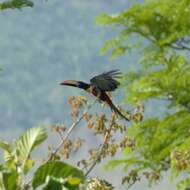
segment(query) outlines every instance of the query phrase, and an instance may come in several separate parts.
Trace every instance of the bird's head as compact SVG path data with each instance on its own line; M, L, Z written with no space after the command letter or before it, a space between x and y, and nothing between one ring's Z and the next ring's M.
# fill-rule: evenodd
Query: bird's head
M64 85L78 87L79 86L79 82L74 80L66 80L62 82L61 81L60 85Z
M66 80L62 82L61 81L60 85L63 85L76 87L81 88L85 90L88 88L89 88L89 84L85 83L81 81L70 80Z

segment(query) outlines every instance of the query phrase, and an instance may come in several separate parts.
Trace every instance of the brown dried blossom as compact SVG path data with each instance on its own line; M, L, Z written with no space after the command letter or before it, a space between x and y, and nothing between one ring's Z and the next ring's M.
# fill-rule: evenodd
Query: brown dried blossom
M72 141L68 139L67 139L65 140L64 140L63 144L59 152L60 154L64 156L65 159L67 159L71 156L70 155L72 148Z
M57 133L62 132L60 133L64 132L65 132L66 128L64 124L53 124L49 126L51 131L54 132L59 132Z
M128 176L123 177L122 180L122 184L126 183L129 185L127 186L132 186L136 181L140 181L140 179L141 179L136 170L131 170L128 175Z
M94 123L93 122L89 122L87 126L90 130L91 129L94 127Z
M154 182L159 180L161 177L160 173L155 171L151 171L149 172L143 172L143 174L148 180L153 182L154 180Z
M86 122L90 122L91 118L92 120L92 115L88 113L85 113L84 116L83 116Z
M92 160L96 159L99 151L98 149L91 149L88 151L90 155L90 160Z
M106 114L102 113L96 117L95 124L95 133L98 134L102 134L106 128L106 125L105 124L107 120L105 115Z
M121 142L120 140L119 146L122 150L127 147L129 147L133 149L135 148L135 140L130 138L126 136L125 135L124 140L123 138Z
M86 98L82 96L78 96L74 97L75 96L69 96L68 99L69 105L70 103L71 111L71 115L73 118L77 118L79 114L79 110L83 105L87 103L87 99Z
M75 152L79 150L84 142L85 142L85 140L80 138L78 138L74 141L73 146L73 151L75 151Z
M185 151L180 150L182 151L176 150L171 153L171 158L174 163L175 161L175 165L176 169L180 171L181 170L189 169L190 167L190 151L187 150Z
M136 106L133 113L130 118L136 122L141 122L144 118L144 105L143 104L138 102L136 105Z

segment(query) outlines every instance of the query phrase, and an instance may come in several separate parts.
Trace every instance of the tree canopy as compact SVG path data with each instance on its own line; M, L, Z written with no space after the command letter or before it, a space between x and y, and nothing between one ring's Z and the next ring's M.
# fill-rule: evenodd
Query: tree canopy
M124 179L128 182L134 183L144 176L151 182L159 181L164 171L170 170L172 177L183 176L183 180L178 183L178 189L187 189L190 184L189 170L190 168L190 152L189 148L190 142L189 132L190 118L190 86L190 65L188 60L190 48L190 2L187 0L161 0L157 1L153 0L148 0L141 3L135 3L128 9L119 13L111 15L104 13L97 17L97 22L102 25L113 26L121 30L114 39L107 41L102 49L103 52L110 50L112 58L128 53L136 49L139 53L139 63L143 66L140 70L127 73L124 82L126 86L126 101L133 104L137 102L145 102L151 99L157 99L164 102L167 109L167 113L163 113L161 119L154 116L149 116L149 118L144 118L143 122L133 122L126 135L136 142L125 149L125 159L110 162L110 167L123 163L128 176ZM157 108L152 105L154 110Z
M26 7L33 7L33 2L29 0L8 0L6 1L5 1L1 3L0 4L0 10L11 9L20 9Z

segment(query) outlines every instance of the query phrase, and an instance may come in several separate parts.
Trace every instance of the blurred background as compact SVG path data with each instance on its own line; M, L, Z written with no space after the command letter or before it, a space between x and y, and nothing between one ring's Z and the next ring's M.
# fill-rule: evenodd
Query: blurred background
M76 79L87 81L93 76L102 72L114 69L119 69L124 73L138 68L137 59L138 55L134 52L129 55L121 57L113 61L109 61L109 55L100 55L99 51L106 40L111 38L114 34L110 28L95 25L95 17L103 12L114 13L125 9L129 6L131 2L126 0L91 0L64 0L66 1L57 0L53 1L34 1L35 6L32 8L26 8L22 10L8 10L0 12L1 33L0 38L0 66L2 69L0 72L0 87L1 91L0 96L0 131L1 129L0 138L10 140L16 137L28 128L38 125L39 123L43 123L47 126L53 124L62 123L69 125L72 120L68 120L70 112L67 100L68 96L81 95L87 95L83 91L73 88L62 87L58 84L63 80L70 79ZM102 169L102 166L98 165L92 175L99 175L104 178L113 183L118 189L122 189L120 185L122 173L119 169L108 172ZM84 127L79 129L74 135L83 138L89 139L89 147L97 147L99 142L97 138L91 138L91 131ZM114 101L125 106L122 102L124 95L122 88L115 92L113 96ZM175 189L164 181L161 185L149 189ZM147 189L147 184L146 182L135 185L132 189ZM53 137L49 139L48 143L55 143L57 140ZM81 158L86 156L86 152L81 150L80 153ZM152 111L147 108L146 112L147 116ZM102 108L106 112L110 113L109 108ZM43 149L45 154L48 149ZM113 178L113 172L115 177Z

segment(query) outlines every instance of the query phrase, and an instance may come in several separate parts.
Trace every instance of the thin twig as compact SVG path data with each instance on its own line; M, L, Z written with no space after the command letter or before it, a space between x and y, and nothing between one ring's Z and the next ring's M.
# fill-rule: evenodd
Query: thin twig
M64 137L63 134L64 133L58 130L58 134L59 134L61 140L63 141Z
M66 140L67 140L71 133L75 128L81 121L88 112L96 102L97 100L96 98L95 101L88 105L86 109L85 109L83 113L71 126L66 133L64 137L63 137L61 142L60 143L51 155L49 159L48 160L48 161L53 159L53 158L58 152L61 148Z
M137 182L135 181L134 181L128 185L126 190L128 190Z
M101 156L103 152L109 138L108 137L110 133L110 130L106 132L104 139L104 141L96 158L89 169L87 171L85 174L85 177L87 177L89 173L93 170L96 165L101 158Z
M172 44L169 46L177 50L185 50L190 51L190 47L183 45L182 44L178 45L177 45Z

